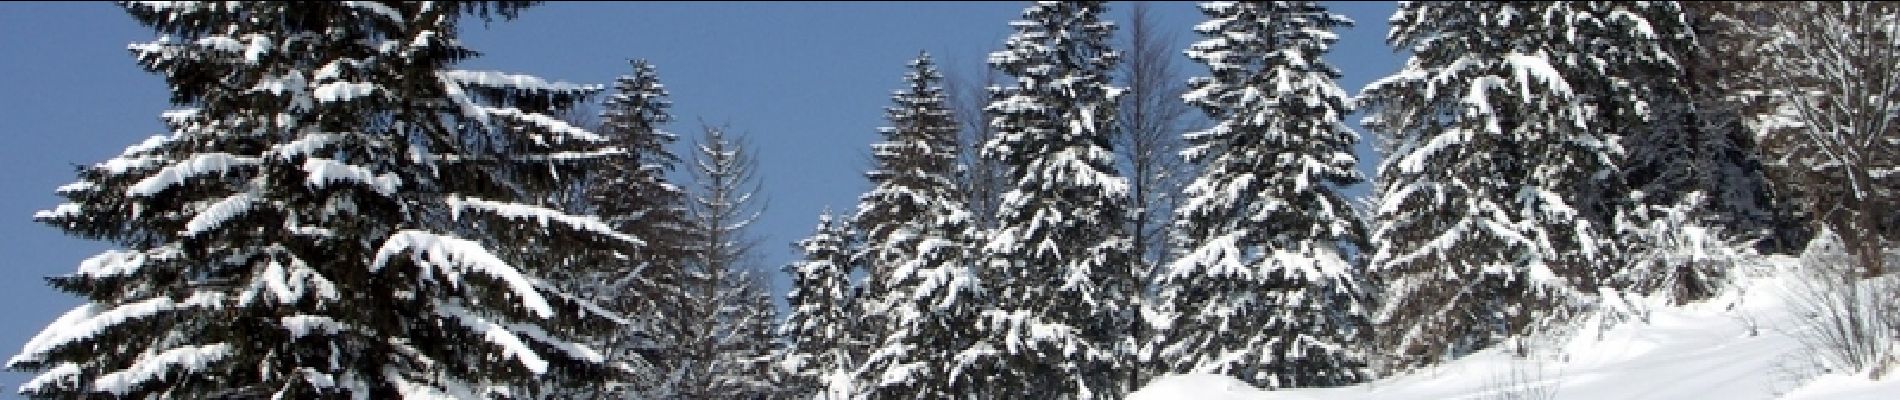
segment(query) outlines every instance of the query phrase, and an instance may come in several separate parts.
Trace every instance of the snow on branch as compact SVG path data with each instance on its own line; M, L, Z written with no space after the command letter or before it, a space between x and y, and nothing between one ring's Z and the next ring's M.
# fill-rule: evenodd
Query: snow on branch
M598 143L608 141L605 137L582 128L576 127L564 121L545 114L528 112L509 107L483 107L482 110L490 116L507 118L539 127L559 136L553 138L557 142L569 139ZM547 138L541 138L538 134L535 138L539 145L548 145Z
M250 210L257 197L255 194L246 192L232 195L216 202L199 212L186 224L186 228L180 235L189 237L197 235L219 227L234 217Z
M546 374L549 363L533 350L516 334L502 325L477 315L462 307L438 302L435 306L437 312L449 317L469 329L482 333L483 339L502 348L502 356L514 358L536 375ZM598 359L599 355L595 352L594 356Z
M445 201L450 208L452 217L459 220L463 210L474 210L486 212L510 219L521 220L533 220L544 228L551 227L551 222L560 224L576 230L607 236L623 242L635 245L644 245L643 241L632 236L616 231L596 217L571 215L558 210L525 204L493 201L470 197L450 196Z
M124 396L139 385L167 375L174 368L182 368L187 371L194 372L205 369L209 364L223 359L231 354L232 350L230 344L218 343L209 345L174 348L154 355L143 357L128 368L103 375L94 381L93 390L111 393L116 396Z
M237 167L257 165L261 162L258 158L239 156L226 153L205 153L195 155L188 159L171 165L131 186L127 191L127 195L144 197L155 195L172 186L181 185L187 179L213 173L223 174Z
M216 306L224 301L223 293L200 292L182 301L174 301L168 297L154 298L114 307L107 304L91 303L80 306L68 312L50 324L23 347L19 354L9 359L8 364L15 365L45 361L44 357L54 349L98 336L107 329L129 321L153 316L168 311L198 307Z
M564 82L549 82L541 78L528 75L510 74L494 71L451 70L442 72L441 76L456 84L469 86L526 91L563 92L589 92L601 90L603 86L587 84L576 84Z
M375 174L366 167L350 164L331 159L319 158L308 158L301 168L307 173L306 184L314 188L321 188L337 182L353 183L368 187L377 192L386 196L394 194L402 182L401 178L393 174Z
M78 388L78 376L83 372L77 363L66 362L49 369L23 384L19 387L20 393L49 392L55 391L59 388Z
M380 247L370 268L372 272L381 270L397 255L407 253L418 267L438 272L450 280L451 285L459 285L465 272L474 272L490 276L504 283L514 295L520 298L521 305L543 318L551 318L555 312L525 274L501 259L475 241L415 230L404 230L391 235Z

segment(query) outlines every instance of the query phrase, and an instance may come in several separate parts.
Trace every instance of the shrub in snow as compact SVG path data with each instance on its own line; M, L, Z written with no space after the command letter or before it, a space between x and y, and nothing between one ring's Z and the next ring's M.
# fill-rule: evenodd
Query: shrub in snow
M1868 278L1861 278L1859 265L1831 229L1822 229L1801 255L1799 279L1795 279L1789 288L1787 301L1795 316L1795 325L1787 329L1827 372L1865 374L1876 379L1886 375L1900 360L1896 347L1900 347L1900 276L1890 275Z
M1639 205L1628 213L1619 216L1618 227L1625 236L1627 266L1615 272L1612 281L1634 294L1661 296L1670 303L1681 304L1714 296L1736 271L1758 256L1753 250L1754 240L1738 239L1700 212L1708 200L1700 192L1691 192L1684 195L1680 203L1670 206Z

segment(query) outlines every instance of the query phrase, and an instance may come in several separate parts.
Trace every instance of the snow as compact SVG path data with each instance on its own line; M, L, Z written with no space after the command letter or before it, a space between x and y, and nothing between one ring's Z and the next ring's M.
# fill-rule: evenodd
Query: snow
M1146 386L1128 396L1126 400L1241 400L1279 398L1292 398L1290 397L1268 397L1272 392L1254 387L1237 379L1223 375L1209 374L1173 374L1157 378Z
M318 85L312 93L318 101L325 103L347 101L370 95L381 89L375 83L353 82L331 82Z
M128 368L100 376L93 384L93 390L107 392L119 396L124 396L138 386L153 379L168 375L168 371L176 367L195 372L203 369L211 363L221 360L231 353L231 345L222 343L208 345L174 348L154 355L143 357Z
M82 370L78 364L68 362L58 364L20 386L21 392L48 390L58 387L78 387L77 375L81 374Z
M236 167L259 164L260 160L254 157L246 157L223 153L204 153L194 155L190 158L166 167L155 174L142 180L128 188L127 194L133 196L153 196L172 186L181 185L187 179L213 173L222 174Z
M478 242L416 230L405 230L389 236L380 247L370 269L373 273L387 266L391 258L403 253L410 253L414 263L425 270L423 276L432 276L426 272L433 270L449 279L451 285L459 285L464 272L474 272L488 275L507 285L523 306L543 318L551 318L555 312L551 306L522 272L490 252Z
M1890 399L1900 392L1900 377L1872 380L1860 375L1814 372L1802 379L1806 350L1788 333L1795 318L1785 299L1794 276L1778 266L1775 271L1741 279L1741 285L1714 299L1677 307L1652 301L1647 323L1635 319L1596 329L1597 318L1582 323L1583 332L1563 338L1549 337L1546 347L1558 350L1521 359L1495 348L1439 365L1355 386L1267 391L1226 376L1203 374L1185 374L1160 377L1127 398L1131 400L1184 399L1200 400L1245 399L1483 399L1549 394L1555 399L1749 399L1856 400ZM1778 256L1768 259L1775 265L1791 265L1791 258Z
M47 220L83 214L83 209L81 205L76 203L63 203L58 205L52 210L44 210L36 211L34 215L34 219Z
M8 364L43 361L43 357L52 350L100 335L105 329L131 320L150 317L166 311L195 307L218 306L224 301L221 293L199 292L183 301L174 301L168 297L160 297L131 303L107 309L109 305L90 303L75 308L57 319L24 345L19 354L9 359Z
M316 333L320 333L328 335L333 335L342 330L343 326L332 318L324 316L312 315L293 315L280 318L281 325L289 332L293 338L299 338Z
M317 158L308 158L301 168L307 173L306 184L314 188L321 188L337 182L355 183L368 187L377 192L386 196L393 195L401 184L401 178L393 174L374 174L368 168L331 159Z
M517 90L536 91L593 91L602 89L600 85L588 85L563 82L549 82L538 77L528 75L510 74L494 71L453 70L442 72L441 76L459 84Z
M532 373L538 375L546 373L549 363L527 345L519 336L502 325L477 315L464 308L448 304L437 303L435 308L437 312L447 316L466 327L482 334L483 339L502 348L502 356L516 359Z
M180 235L185 236L195 236L220 226L225 222L238 215L251 209L253 202L258 198L253 194L248 192L231 195L207 207L196 215L186 224L186 228Z
M574 216L558 210L525 204L492 201L473 197L449 196L445 202L450 208L452 218L459 219L463 210L475 210L487 212L510 219L525 220L533 220L543 227L549 227L551 222L589 233L606 236L629 244L642 245L642 241L634 237L617 231L595 216Z
M136 271L142 267L147 259L147 254L143 251L109 250L82 261L78 268L78 274L82 276L97 278L128 275Z

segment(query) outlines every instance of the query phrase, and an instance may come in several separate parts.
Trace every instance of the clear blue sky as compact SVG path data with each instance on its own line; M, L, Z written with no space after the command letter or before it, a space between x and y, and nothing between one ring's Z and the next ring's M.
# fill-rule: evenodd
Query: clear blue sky
M821 208L847 212L868 185L861 175L890 93L901 86L902 66L920 50L930 51L944 67L967 76L978 72L986 53L998 49L1025 2L818 2L814 3L646 2L553 2L526 11L515 21L468 25L463 41L486 55L464 64L464 68L493 69L579 83L607 83L627 70L626 58L651 59L674 98L675 132L691 138L702 120L748 134L756 148L769 209L756 226L767 271L781 294L787 282L777 268L795 257L788 244L808 234ZM78 262L108 246L73 238L31 220L32 213L58 204L51 190L74 179L73 166L94 164L149 136L163 132L157 116L169 106L163 80L137 68L125 45L155 37L110 3L4 3L0 3L0 133L0 251L6 274L0 285L0 354L8 357L53 318L79 304L80 299L51 290L41 278L73 272ZM1359 22L1356 28L1346 29L1330 60L1344 71L1342 86L1354 93L1371 80L1395 71L1404 59L1382 43L1392 2L1329 2L1333 9ZM1189 29L1203 19L1191 2L1154 3L1162 27L1176 30L1181 47L1197 37ZM27 374L0 372L0 398L10 398ZM1125 21L1129 3L1111 2L1111 21ZM1181 70L1194 75L1206 70L1181 58Z

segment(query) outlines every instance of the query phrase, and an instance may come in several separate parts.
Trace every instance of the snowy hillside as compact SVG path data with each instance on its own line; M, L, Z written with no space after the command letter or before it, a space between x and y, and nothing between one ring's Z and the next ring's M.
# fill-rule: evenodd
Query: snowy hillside
M1592 329L1561 341L1560 352L1517 358L1498 348L1405 375L1390 377L1361 385L1337 388L1263 391L1222 375L1178 375L1161 378L1130 396L1130 400L1190 399L1198 400L1285 399L1729 399L1900 399L1900 379L1890 377L1875 382L1862 376L1820 373L1792 333L1794 314L1789 303L1792 257L1770 258L1771 269L1715 299L1682 306L1655 306L1647 323L1630 321L1599 331Z

